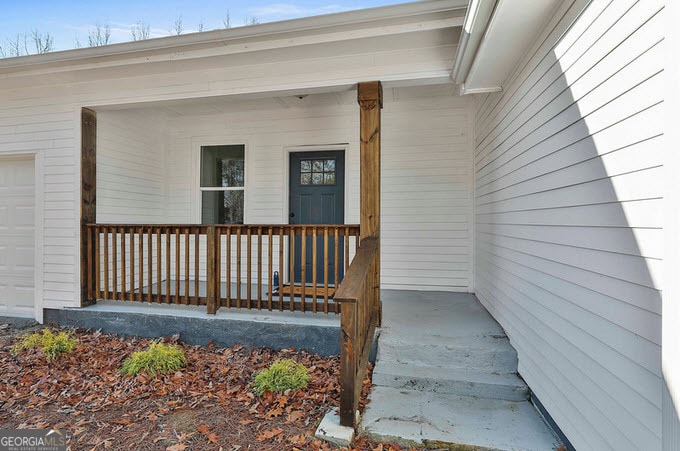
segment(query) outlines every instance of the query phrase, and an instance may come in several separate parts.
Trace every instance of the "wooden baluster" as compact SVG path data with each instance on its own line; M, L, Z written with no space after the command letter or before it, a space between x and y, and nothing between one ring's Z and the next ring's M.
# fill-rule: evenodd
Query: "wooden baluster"
M252 285L252 239L251 241L252 232L251 227L247 225L247 260L246 258L247 266L247 284L246 288L247 292L247 297L246 304L248 309L251 309L252 291L251 289Z
M317 313L317 263L318 259L317 252L317 226L314 225L312 235L312 307L313 313Z
M166 255L166 291L165 302L169 304L171 301L171 228L169 227L165 229Z
M345 227L344 241L345 247L345 256L344 260L345 262L344 273L346 274L349 268L350 261L350 257L349 253L350 247L349 243L350 237L350 231L349 227Z
M127 257L126 248L126 232L125 228L121 227L121 279L122 277L121 284L121 292L122 300L128 300L126 294L126 283L127 279L126 278L126 261Z
M258 237L257 260L257 309L261 311L262 293L262 227L258 227Z
M242 230L240 226L237 229L236 241L237 249L236 255L237 259L236 263L237 263L236 285L237 285L236 289L237 293L237 308L241 308L241 234Z
M300 255L301 263L301 311L304 312L305 310L306 294L306 228L304 225L301 230L301 257Z
M138 256L139 264L139 290L138 301L143 303L143 297L144 275L143 255L144 243L144 236L143 227L137 228L139 236L139 258Z
M129 273L130 279L130 301L135 301L135 239L135 231L134 227L130 227L130 263Z
M294 307L295 295L294 291L295 287L294 282L294 273L295 261L294 257L295 251L295 226L290 226L289 244L290 248L289 257L289 271L290 293L290 303L289 307L290 311L294 311Z
M227 227L226 246L226 299L227 307L231 309L231 257L231 227L229 226Z
M86 240L87 256L85 262L86 267L87 265L86 273L86 282L87 286L86 292L88 299L88 301L92 301L94 298L94 293L93 287L94 283L93 276L91 269L94 264L92 251L93 249L93 235L95 230L91 227L85 226L84 230L83 230L86 235Z
M279 232L279 288L278 286L279 294L279 310L283 312L283 279L284 257L284 227L280 225Z
M109 298L109 256L108 233L108 227L103 227L102 230L104 234L104 287L103 298L108 301Z
M161 296L162 286L162 240L161 229L159 226L156 233L157 249L157 269L156 267L157 272L156 276L157 278L157 285L156 289L157 293L157 297L156 299L158 303L162 302Z
M118 238L118 232L116 227L113 227L112 230L112 281L113 294L112 299L117 300L118 298Z
M149 226L147 232L147 253L148 257L147 268L147 286L148 284L147 292L147 296L146 300L150 303L152 302L153 274L153 233L152 228L153 227Z
M199 292L200 285L199 281L200 267L200 230L197 226L193 229L194 231L194 295L194 304L199 306L200 302L200 290ZM219 252L217 252L218 265L219 264L220 256ZM218 299L219 297L219 289L218 291ZM219 248L219 242L218 244L218 250Z
M216 258L215 254L216 248L216 227L213 225L208 226L207 241L207 269L206 274L207 278L206 283L207 309L207 314L215 314L218 308L217 301L215 296L216 292L215 286L216 278Z
M179 305L180 299L180 231L179 227L174 228L175 240L175 294L174 303Z
M339 229L336 225L334 228L334 292L336 291L339 285L339 263L340 265L339 258ZM336 313L338 313L338 309L336 309Z
M271 226L268 229L268 285L268 310L272 312L272 307L273 295L272 291L273 287L273 230Z
M188 227L184 229L184 273L185 277L184 284L184 298L183 305L189 305L189 290L190 276L189 271L190 273L189 253L190 249L189 236L189 231Z
M97 227L94 230L96 234L95 237L95 300L98 300L102 298L101 291L102 287L102 283L101 266L102 266L101 259L102 258L101 245L102 238L101 237L101 228Z
M222 306L221 277L221 254L221 243L222 229L216 226L215 237L215 243L216 247L215 254L215 287L216 305L218 308Z
M329 285L328 281L329 277L328 270L329 261L328 254L328 250L329 238L328 233L329 231L327 225L324 228L324 313L327 314L328 312L328 285Z

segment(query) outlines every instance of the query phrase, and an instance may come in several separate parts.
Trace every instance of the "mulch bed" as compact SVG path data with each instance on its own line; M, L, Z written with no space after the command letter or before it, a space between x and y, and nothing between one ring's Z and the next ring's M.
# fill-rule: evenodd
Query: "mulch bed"
M55 428L65 433L71 450L107 449L162 450L179 451L188 449L205 450L330 450L330 445L313 437L316 427L327 410L339 403L339 357L330 358L293 350L247 349L239 345L228 348L209 346L192 346L177 342L187 355L188 366L180 371L151 378L142 374L134 378L118 374L122 362L135 351L145 349L150 340L132 338L81 330L72 331L79 343L75 351L49 363L39 350L27 350L16 356L11 355L10 346L18 340L18 333L10 327L0 328L0 427L5 428ZM261 397L253 395L251 383L255 374L278 358L291 358L309 368L313 380L306 389L283 393L267 393ZM403 449L394 444L377 444L360 437L351 450L397 451ZM362 406L371 385L368 374L363 386ZM176 342L174 337L165 342Z

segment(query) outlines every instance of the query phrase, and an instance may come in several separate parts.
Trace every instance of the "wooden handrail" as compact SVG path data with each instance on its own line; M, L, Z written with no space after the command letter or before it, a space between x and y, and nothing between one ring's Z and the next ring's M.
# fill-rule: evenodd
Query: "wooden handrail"
M379 315L379 302L378 295L379 281L377 272L379 241L379 237L369 237L361 240L357 253L336 293L336 301L342 305L341 322L341 363L340 382L341 386L340 405L340 423L344 426L356 427L358 404L377 322Z
M335 275L335 281L339 281L338 268L348 268L351 258L349 249L356 250L359 240L359 225L258 224L212 225L184 224L86 224L85 229L85 242L92 255L85 262L91 275L85 279L85 292L89 300L104 299L190 305L205 305L209 313L214 313L221 307L339 313L341 305L333 300L337 283L328 285L328 277ZM296 257L292 251L289 258L283 259L284 249L290 249L293 242L301 240L302 255ZM284 287L284 277L289 275L290 281L299 275L313 277L313 281L294 286L289 282ZM274 272L278 272L278 293L274 284ZM311 271L299 268L306 263L313 266ZM325 265L316 275L316 263ZM304 250L317 252L309 258ZM332 264L336 272L328 271ZM336 244L328 246L330 239Z

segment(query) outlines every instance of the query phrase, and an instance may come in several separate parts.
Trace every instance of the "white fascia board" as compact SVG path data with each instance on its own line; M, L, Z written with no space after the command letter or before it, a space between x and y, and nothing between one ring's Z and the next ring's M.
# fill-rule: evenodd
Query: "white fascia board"
M395 32L395 23L402 19L414 18L413 22L418 23L417 16L455 11L464 11L467 5L467 0L428 0L416 2L281 21L242 27L123 43L55 52L44 54L0 59L0 76L14 72L22 72L40 67L47 72L52 72L60 66L69 66L72 71L74 65L100 64L104 61L120 61L125 59L146 58L161 54L171 54L173 60L188 52L199 52L214 49L253 45L259 41L274 43L290 39L289 33L294 33L298 40L304 41L305 36L318 38L318 34L329 33L335 28L339 34L344 33L346 39L352 39L352 29L374 29L379 35L382 28L386 33ZM444 23L440 26L455 26L461 23ZM409 20L404 20L402 27L409 28Z
M474 60L495 8L497 0L469 0L469 3L463 25L458 50L457 50L451 75L451 79L457 83L464 83L467 77Z

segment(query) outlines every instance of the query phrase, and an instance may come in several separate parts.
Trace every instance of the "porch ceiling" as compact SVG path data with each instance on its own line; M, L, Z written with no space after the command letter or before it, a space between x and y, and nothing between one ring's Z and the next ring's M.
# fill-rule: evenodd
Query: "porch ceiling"
M356 105L357 99L356 84L346 86L329 88L325 90L319 89L304 89L272 93L265 93L183 99L98 106L94 108L98 111L111 111L145 109L163 113L169 117L187 117L222 113L320 107L330 105ZM415 86L402 86L388 83L383 86L385 103L397 100L449 96L458 96L458 90L452 83Z

